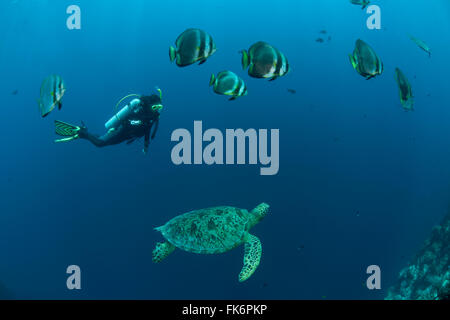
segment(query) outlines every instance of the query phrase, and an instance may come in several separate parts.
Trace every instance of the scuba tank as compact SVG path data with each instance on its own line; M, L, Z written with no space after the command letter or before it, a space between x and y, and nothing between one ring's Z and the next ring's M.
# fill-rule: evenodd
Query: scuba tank
M135 94L130 94L121 99L116 105L114 110L117 110L117 107L126 99L132 97L139 97L134 99L128 104L124 107L105 123L105 126L107 130L118 127L118 126L122 120L125 120L130 117L134 113L138 113L141 109L141 95ZM162 104L157 104L152 106L152 110L162 110ZM156 88L159 94L160 100L162 100L162 91L157 86Z
M121 121L128 118L131 114L136 113L139 111L140 107L140 100L138 99L133 99L131 102L124 107L118 112L109 120L105 123L105 127L109 130L118 126L120 122Z

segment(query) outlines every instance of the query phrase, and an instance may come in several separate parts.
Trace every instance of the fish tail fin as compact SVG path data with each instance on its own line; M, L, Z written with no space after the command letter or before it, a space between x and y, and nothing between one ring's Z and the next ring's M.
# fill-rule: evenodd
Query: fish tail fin
M212 74L210 78L209 85L210 86L212 86L215 82L216 79L214 74Z
M249 64L249 56L247 51L246 50L243 50L239 52L242 54L242 66L244 70L248 68Z
M172 46L171 45L169 49L169 53L170 61L173 62L175 60L176 56L176 49Z
M60 139L55 140L56 143L61 142L67 142L80 138L80 132L82 129L81 127L72 125L64 122L63 121L55 120L55 133L60 136L65 137Z

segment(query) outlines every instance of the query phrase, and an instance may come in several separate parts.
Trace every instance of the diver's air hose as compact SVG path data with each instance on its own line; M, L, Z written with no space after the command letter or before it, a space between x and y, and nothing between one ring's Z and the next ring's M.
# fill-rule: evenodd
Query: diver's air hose
M117 114L117 109L120 104L126 99L132 97L141 97L141 95L137 94L130 94L126 96L121 99L120 100L116 105L114 109L114 114Z

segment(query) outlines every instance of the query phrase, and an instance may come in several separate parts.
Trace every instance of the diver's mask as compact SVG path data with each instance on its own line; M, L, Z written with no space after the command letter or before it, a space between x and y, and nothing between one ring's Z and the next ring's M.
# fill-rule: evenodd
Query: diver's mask
M151 107L152 109L152 111L158 111L162 110L163 106L162 104L156 104Z
M160 103L158 104L156 104L152 105L152 111L159 111L163 109L163 105ZM162 100L162 91L161 89L157 87L156 90L158 91L160 99L161 102Z

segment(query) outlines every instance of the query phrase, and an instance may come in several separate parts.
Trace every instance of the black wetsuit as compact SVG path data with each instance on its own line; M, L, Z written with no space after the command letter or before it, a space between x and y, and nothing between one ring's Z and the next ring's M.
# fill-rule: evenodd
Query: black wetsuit
M145 137L144 142L144 147L143 151L147 152L150 141L154 139L158 128L160 114L158 110L152 110L153 105L161 104L160 96L155 95L145 96L140 98L141 102L137 113L132 113L132 115L127 118L122 120L117 127L112 130L110 129L106 134L99 136L89 133L87 128L82 127L79 133L79 138L88 140L97 147L102 147L119 144L126 141L128 145L138 138ZM153 128L153 132L151 133L152 128Z

